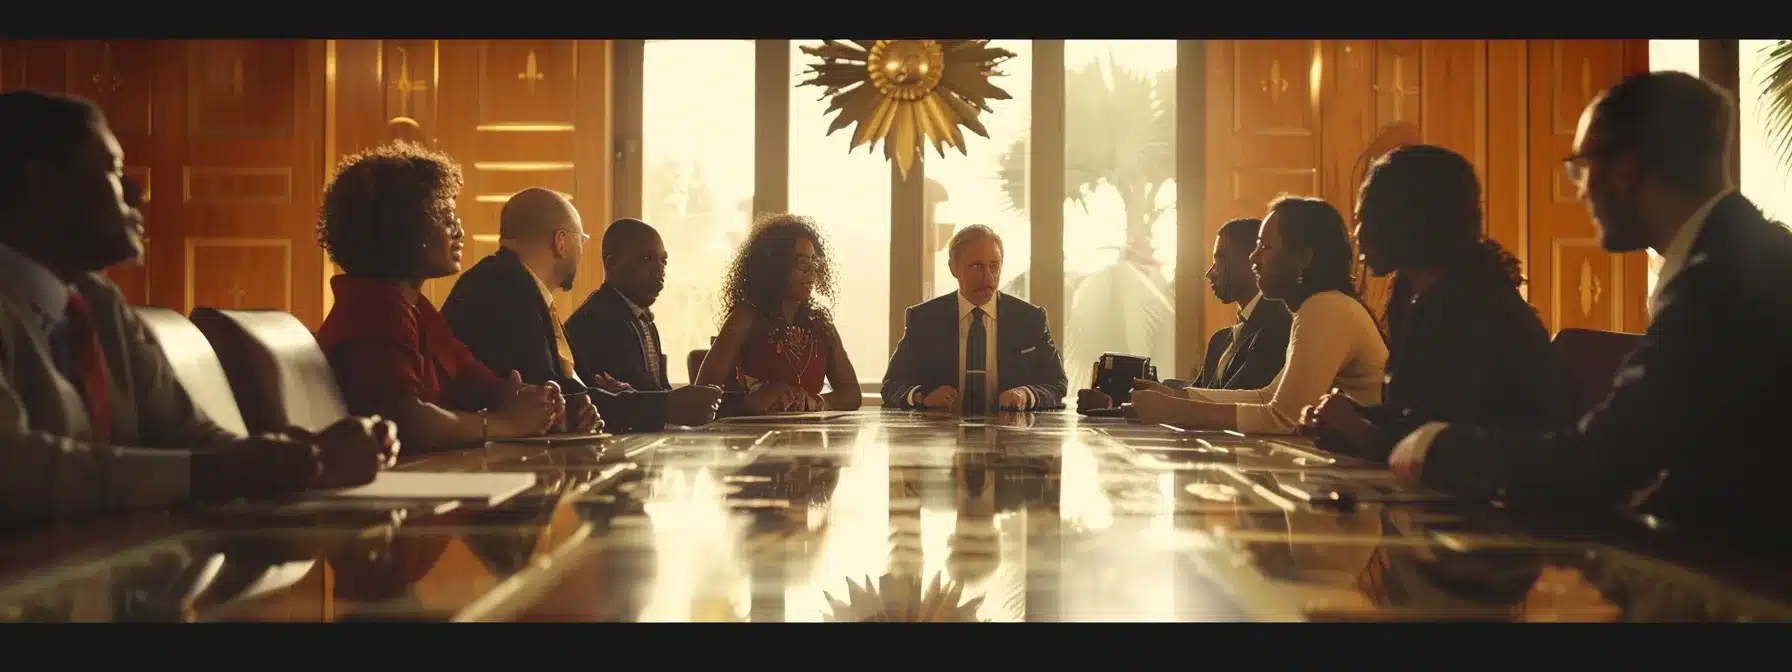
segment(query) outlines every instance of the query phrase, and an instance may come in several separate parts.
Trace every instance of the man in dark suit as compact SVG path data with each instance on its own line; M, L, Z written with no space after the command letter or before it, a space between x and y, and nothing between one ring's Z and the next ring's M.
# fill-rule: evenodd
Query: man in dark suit
M1190 385L1197 388L1251 390L1269 386L1285 363L1292 317L1282 302L1263 300L1249 259L1256 246L1261 219L1243 218L1229 221L1220 227L1213 247L1213 260L1206 274L1211 291L1223 304L1238 305L1238 322L1215 331L1209 339L1201 369ZM1078 390L1078 412L1112 407L1113 399L1097 389Z
M1784 291L1792 264L1792 233L1769 219L1732 187L1725 169L1737 112L1727 92L1683 73L1656 72L1632 76L1596 98L1583 114L1566 170L1591 208L1604 249L1620 253L1652 248L1666 258L1651 304L1653 317L1639 347L1627 358L1608 397L1569 429L1554 431L1428 423L1402 439L1388 460L1394 473L1455 493L1526 503L1628 506L1691 532L1734 543L1784 547L1792 526L1792 508L1784 487L1788 450L1770 433L1792 399L1792 295Z
M582 390L586 387L575 371L572 351L561 334L552 289L570 290L587 238L579 214L566 199L548 189L530 188L516 193L504 206L500 215L500 248L463 273L444 302L441 311L454 332L483 364L499 375L516 370L526 383L538 385L552 379L564 390Z
M1001 238L987 226L975 225L960 230L949 243L949 267L958 283L958 291L906 309L905 331L889 363L882 387L883 406L900 409L955 409L972 415L1001 410L1029 411L1062 409L1067 383L1058 348L1051 337L1043 309L998 291L1003 253Z
M657 396L664 417L676 424L700 425L713 420L723 391L712 386L692 385L672 390L667 373L668 360L650 309L663 289L669 255L658 232L640 220L623 218L609 225L601 242L606 283L590 294L564 325L580 375L610 390Z

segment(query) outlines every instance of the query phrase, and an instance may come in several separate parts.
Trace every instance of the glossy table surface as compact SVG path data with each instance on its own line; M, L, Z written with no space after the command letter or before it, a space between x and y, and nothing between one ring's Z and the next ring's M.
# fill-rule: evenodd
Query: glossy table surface
M1060 413L971 418L866 410L829 419L782 422L722 421L703 428L551 446L500 444L411 460L402 470L534 473L535 487L494 507L458 502L279 502L72 524L0 542L0 621L351 621L355 620L696 621L954 620L1010 621L1792 620L1792 601L1759 583L1694 569L1582 534L1544 534L1491 508L1397 485L1384 469L1319 452L1303 441L1196 432Z

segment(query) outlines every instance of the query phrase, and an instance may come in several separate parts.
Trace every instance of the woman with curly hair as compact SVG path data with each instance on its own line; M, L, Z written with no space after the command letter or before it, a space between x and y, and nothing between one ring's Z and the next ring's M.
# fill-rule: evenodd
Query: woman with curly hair
M723 292L723 327L699 371L698 384L746 388L745 409L750 414L858 409L862 402L860 384L827 309L816 301L818 294L832 301L834 290L831 259L823 237L812 219L783 213L759 220L731 263ZM823 378L833 390L822 394Z
M442 315L421 290L423 281L452 275L460 271L464 231L454 209L463 178L459 167L450 157L402 140L346 157L326 189L318 228L320 244L344 273L331 279L335 302L317 336L352 413L381 415L397 422L402 440L413 446L440 447L483 440L539 435L561 427L566 404L557 385L527 386L511 371L508 381L493 374L454 336ZM599 419L588 401L580 397L573 411L572 430L591 430Z
M1546 427L1563 419L1551 360L1549 335L1535 310L1518 291L1524 281L1519 261L1494 241L1484 237L1479 185L1472 166L1462 155L1438 146L1409 145L1390 152L1373 163L1359 191L1357 235L1366 266L1377 276L1396 275L1387 311L1391 351L1380 405L1364 406L1344 395L1330 395L1303 413L1303 425L1330 449L1384 461L1400 438L1427 421Z

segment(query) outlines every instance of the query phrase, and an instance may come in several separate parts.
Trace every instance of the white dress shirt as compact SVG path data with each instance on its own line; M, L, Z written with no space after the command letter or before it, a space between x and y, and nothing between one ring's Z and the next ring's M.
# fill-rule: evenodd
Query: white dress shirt
M1003 390L998 379L997 314L1000 293L994 294L988 302L980 306L973 304L960 292L956 294L958 322L957 336L958 350L956 387L962 395L965 389L966 369L965 365L968 341L973 320L972 310L981 306L984 312L985 340L985 398L999 407L1000 400L999 396ZM1024 397L1022 410L1030 409L1035 405L1031 389L1022 387L1021 392ZM921 388L917 387L910 390L907 396L910 405L919 405L922 399Z
M1251 314L1262 298L1261 293L1258 293L1247 302L1243 306L1238 312L1238 323L1247 322Z
M1711 212L1719 202L1735 192L1734 188L1726 187L1693 212L1676 232L1663 253L1664 262L1648 304L1652 316L1658 309L1658 301L1664 289L1689 261L1690 249L1702 230ZM1389 458L1390 467L1397 462L1406 465L1405 470L1415 479L1420 477L1426 452L1449 423L1434 421L1426 423L1399 441Z
M1237 431L1249 434L1291 434L1297 429L1302 408L1313 404L1335 387L1364 405L1379 403L1388 352L1374 319L1359 301L1339 291L1324 291L1307 298L1294 313L1284 368L1267 387L1251 390L1185 388L1184 395L1197 401L1235 405Z

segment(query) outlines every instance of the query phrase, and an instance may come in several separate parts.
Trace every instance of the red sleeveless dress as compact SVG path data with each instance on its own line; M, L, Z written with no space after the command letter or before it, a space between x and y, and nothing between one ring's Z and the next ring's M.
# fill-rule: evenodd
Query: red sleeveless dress
M803 314L794 325L771 326L761 317L744 344L736 366L736 376L744 390L751 392L767 381L776 381L799 388L812 395L821 394L832 349L837 346L829 328Z

